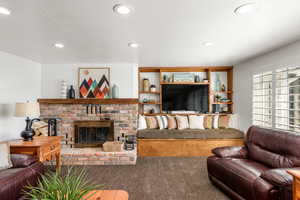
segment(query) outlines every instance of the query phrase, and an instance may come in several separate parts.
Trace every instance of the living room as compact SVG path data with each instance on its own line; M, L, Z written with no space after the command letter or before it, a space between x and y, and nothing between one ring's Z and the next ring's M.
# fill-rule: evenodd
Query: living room
M300 46L299 25L300 1L231 0L227 1L211 0L166 1L124 0L103 1L55 0L49 1L27 0L0 0L0 24L2 28L0 38L0 200L28 199L145 200L214 200L236 199L241 200L300 200L300 154L298 148L300 144Z

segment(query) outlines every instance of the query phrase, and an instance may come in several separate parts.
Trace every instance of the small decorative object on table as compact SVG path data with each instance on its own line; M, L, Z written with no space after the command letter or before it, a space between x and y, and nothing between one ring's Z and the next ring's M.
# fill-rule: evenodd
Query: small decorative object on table
M129 136L126 136L125 144L124 146L125 150L130 151L130 150L134 150L136 142L136 136L132 135L127 135Z
M150 88L151 93L152 92L156 92L156 86L155 85L151 85Z
M40 113L40 110L39 103L32 103L29 102L25 103L16 103L15 114L16 117L26 117L26 126L25 130L21 132L21 136L24 140L25 141L32 141L33 139L34 133L31 127L32 125L32 121L36 119L32 119L32 120L28 117L39 117Z
M225 92L226 91L226 87L225 84L222 84L221 89L222 92Z
M155 110L153 108L149 110L150 115L151 114L154 114L155 112Z
M73 85L71 85L69 90L68 93L68 99L75 99L75 91L73 87Z
M147 78L143 79L143 91L145 92L149 92L150 87L150 83L149 79L145 79Z
M195 81L196 83L201 82L199 75L195 75Z

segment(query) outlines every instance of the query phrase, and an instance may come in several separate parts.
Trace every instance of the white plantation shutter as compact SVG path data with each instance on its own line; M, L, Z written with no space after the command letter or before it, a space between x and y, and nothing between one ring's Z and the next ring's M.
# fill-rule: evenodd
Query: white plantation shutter
M276 98L275 119L275 128L287 130L291 131L300 132L300 67L292 67L288 68L284 68L276 71Z
M266 73L257 74L253 76L253 105L252 116L253 124L258 126L267 127L272 127L272 93L273 88L272 87L273 83L272 82L272 72L264 72Z

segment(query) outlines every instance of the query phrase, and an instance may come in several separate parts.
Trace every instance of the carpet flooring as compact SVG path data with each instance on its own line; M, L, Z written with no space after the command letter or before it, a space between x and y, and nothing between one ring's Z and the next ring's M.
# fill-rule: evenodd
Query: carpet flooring
M99 184L104 184L104 189L119 189L128 191L131 200L230 200L225 195L214 186L210 182L207 175L206 164L206 157L180 158L173 158L165 157L161 158L157 157L147 157L145 158L139 158L136 166L87 166L87 170L89 175L92 180Z

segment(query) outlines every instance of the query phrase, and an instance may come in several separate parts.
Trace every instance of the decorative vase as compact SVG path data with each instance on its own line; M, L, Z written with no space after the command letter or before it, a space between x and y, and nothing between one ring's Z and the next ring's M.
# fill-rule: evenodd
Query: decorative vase
M115 83L112 88L112 98L119 98L119 88Z
M149 79L143 79L143 88L144 92L149 92L150 87L150 83Z
M195 80L193 80L197 83L200 82L200 78L199 75L195 75Z
M152 92L156 92L156 86L155 85L151 85L150 88L151 93Z
M69 90L68 93L68 98L71 99L75 99L75 91L73 87L73 85L71 85Z
M222 86L219 73L217 73L216 76L215 82L215 86L214 90L218 92L221 91L221 84Z
M67 98L67 86L66 81L62 80L61 82L60 97L63 98Z

